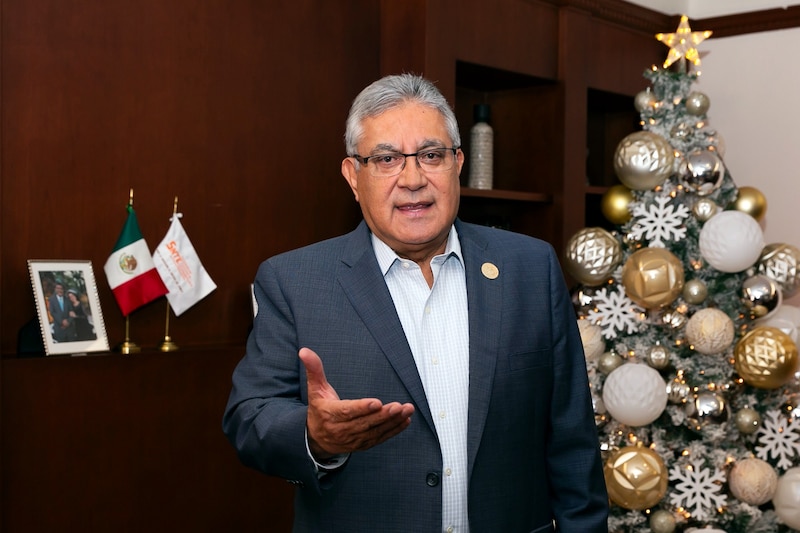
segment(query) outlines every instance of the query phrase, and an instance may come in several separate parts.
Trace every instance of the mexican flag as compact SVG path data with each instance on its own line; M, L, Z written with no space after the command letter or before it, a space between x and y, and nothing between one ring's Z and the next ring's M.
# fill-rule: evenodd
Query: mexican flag
M155 267L148 247L141 233L133 207L129 203L127 207L128 215L125 224L110 256L106 262L104 268L108 281L123 315L127 316L136 309L164 295L168 292Z

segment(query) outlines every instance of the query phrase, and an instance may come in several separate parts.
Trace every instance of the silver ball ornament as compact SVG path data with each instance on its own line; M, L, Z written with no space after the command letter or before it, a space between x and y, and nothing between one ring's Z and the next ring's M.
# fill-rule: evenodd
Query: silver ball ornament
M705 426L710 423L722 423L727 421L729 417L729 408L726 400L721 395L708 391L698 393L692 400L686 403L685 410L687 417L687 422L691 428L699 431Z
M723 181L725 173L725 166L718 154L714 151L706 149L698 149L691 152L685 156L680 166L680 174L685 187L690 191L700 196L706 196L712 193L719 188Z
M776 282L764 275L755 275L748 278L743 282L742 289L742 301L750 313L753 318L765 318L773 312L780 306L782 299L781 292Z
M676 378L669 382L668 382L666 386L668 401L673 404L678 404L685 403L688 398L692 388L681 378Z
M686 110L690 115L699 116L706 114L710 106L710 100L708 96L701 92L693 91L686 97L685 104Z
M682 292L682 296L685 302L693 305L697 305L705 301L708 294L708 290L706 284L701 280L697 279L693 279L685 282Z
M749 435L755 433L761 425L762 419L759 413L755 410L749 407L745 407L736 412L734 418L734 422L740 433Z

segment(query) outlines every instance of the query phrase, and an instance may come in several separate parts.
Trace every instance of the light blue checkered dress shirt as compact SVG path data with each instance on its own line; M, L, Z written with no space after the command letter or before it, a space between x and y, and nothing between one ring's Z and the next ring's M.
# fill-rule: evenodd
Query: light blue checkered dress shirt
M433 258L431 264L434 279L433 286L429 288L419 266L412 261L401 258L373 234L372 239L373 247L414 357L434 420L443 458L442 486L443 502L443 519L442 530L447 533L467 533L469 529L467 509L467 440L469 369L469 339L468 308L465 272L460 243L455 227L451 227L445 252Z

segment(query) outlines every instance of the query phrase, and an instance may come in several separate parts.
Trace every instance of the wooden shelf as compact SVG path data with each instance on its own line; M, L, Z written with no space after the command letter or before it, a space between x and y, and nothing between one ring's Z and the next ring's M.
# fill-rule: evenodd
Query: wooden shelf
M551 194L507 190L489 189L478 189L466 187L461 187L461 197L470 197L512 201L521 202L544 203L551 203L553 199Z

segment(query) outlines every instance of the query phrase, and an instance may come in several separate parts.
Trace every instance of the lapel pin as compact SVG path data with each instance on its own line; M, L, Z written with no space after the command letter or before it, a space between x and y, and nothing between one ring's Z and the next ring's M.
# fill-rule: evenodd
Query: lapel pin
M482 274L488 279L496 279L499 275L499 271L497 267L493 263L487 262L482 264L481 269Z

